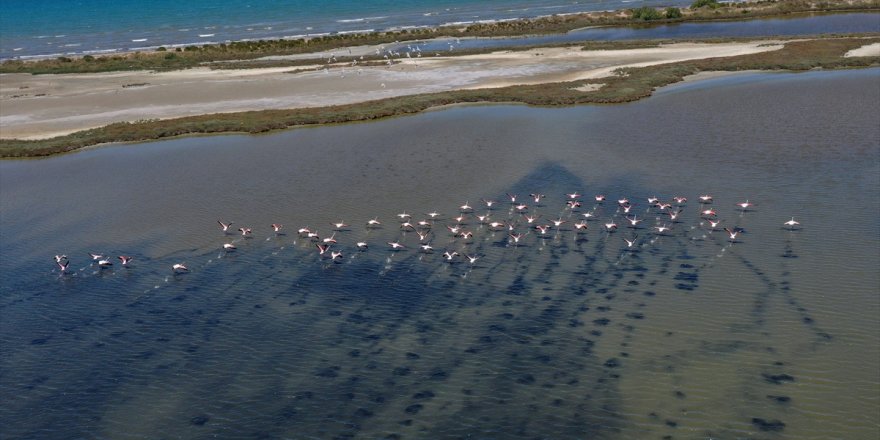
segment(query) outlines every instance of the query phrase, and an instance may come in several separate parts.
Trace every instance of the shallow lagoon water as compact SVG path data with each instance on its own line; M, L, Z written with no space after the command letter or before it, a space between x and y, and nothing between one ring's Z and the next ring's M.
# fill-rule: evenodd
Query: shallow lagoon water
M747 74L668 87L647 100L624 105L544 109L515 106L466 106L373 123L295 130L267 135L188 138L140 145L110 146L50 159L0 162L0 287L0 432L3 438L203 438L208 436L290 438L877 438L880 385L878 246L880 242L880 129L877 125L880 71L872 70L795 74ZM519 247L471 219L472 242L452 239L444 226L465 201L478 208L482 197L500 201L491 217L524 221L503 198L535 192L547 194L540 205L525 201L543 220L571 219L566 228L541 239L533 230ZM418 236L398 231L396 214L405 210L419 219L435 208L446 216L433 227L434 255L417 253ZM344 263L319 258L313 244L298 237L294 230L307 225L327 236L338 219L353 225L336 235ZM646 203L646 197L688 196L681 219L666 236L653 235L650 225L672 223ZM697 195L710 192L723 225L745 229L734 243L700 219ZM134 267L99 270L90 264L88 251L135 255ZM644 228L630 231L614 200L629 196ZM254 228L253 239L221 234L217 218ZM443 262L443 248L482 256L475 264ZM571 225L583 211L597 213L586 234L576 234ZM56 252L70 255L72 273L60 277L51 258ZM584 205L573 213L564 206L566 192L581 191ZM185 261L192 272L174 277L169 265ZM394 253L384 243L398 238L410 249ZM363 222L378 215L385 227L368 231ZM613 235L600 231L609 218L622 224ZM804 226L791 232L781 225L794 215ZM639 236L636 252L626 250L622 237ZM733 204L747 199L757 205L744 213ZM272 222L285 223L286 236L271 233ZM218 250L229 240L239 245L233 254ZM366 253L353 249L359 239L371 243ZM609 198L599 206L590 197L600 192Z
M563 34L541 35L507 38L475 38L426 40L417 44L420 49L428 52L452 49L480 49L581 42L588 41L608 41L650 39L692 39L762 37L831 34L863 33L880 31L880 13L840 13L838 14L808 15L780 18L758 19L738 21L695 22L659 25L609 27L600 26L575 30ZM404 43L396 48L413 47L417 43Z

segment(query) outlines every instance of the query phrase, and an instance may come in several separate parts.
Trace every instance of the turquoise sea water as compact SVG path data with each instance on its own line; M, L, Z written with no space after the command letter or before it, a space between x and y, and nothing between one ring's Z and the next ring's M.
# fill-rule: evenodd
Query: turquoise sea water
M371 1L336 0L328 1L284 0L259 1L247 0L196 0L183 2L171 0L134 1L80 0L75 1L57 0L4 0L0 5L0 59L20 56L77 53L165 45L201 43L216 41L288 37L292 36L333 32L377 30L406 26L418 26L517 18L592 10L614 9L636 5L657 5L670 3L659 0L629 2L621 0L592 0L570 1L563 0L509 1L442 0L400 2L387 0Z
M0 3L0 59L107 53L123 50L149 49L157 47L243 40L289 38L340 32L353 32L521 18L595 10L608 10L643 6L686 5L690 2L659 0L591 0L569 1L562 0L510 1L443 0L400 2L386 0L361 2L348 0L320 1L290 0L260 1L234 0L199 0L180 2L171 0L127 1L83 0L74 1L52 0L6 0ZM748 24L717 23L708 25L694 24L666 27L646 32L631 29L573 34L568 39L665 38L719 36L751 36L784 34L865 32L880 31L880 16L876 14L849 14L848 17L804 17L792 20L761 21Z

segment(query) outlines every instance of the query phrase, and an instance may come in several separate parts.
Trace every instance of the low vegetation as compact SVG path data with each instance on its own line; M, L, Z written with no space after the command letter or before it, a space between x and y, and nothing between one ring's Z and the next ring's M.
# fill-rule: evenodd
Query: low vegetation
M206 115L165 120L155 120L113 124L103 127L45 140L0 140L0 157L31 157L53 155L103 143L146 141L184 135L222 133L258 133L298 126L364 121L416 113L432 107L458 103L513 102L542 106L554 106L596 103L619 103L637 100L651 95L656 88L680 81L686 76L707 71L770 70L804 71L815 69L835 69L880 66L880 57L842 57L848 51L868 44L880 42L880 37L830 37L808 40L789 40L781 50L740 56L689 61L639 68L620 69L615 76L593 80L473 90L463 90L398 97L345 105L285 110L272 110ZM591 83L605 85L596 91L584 92L576 89Z
M170 49L161 46L154 51L97 56L67 57L29 61L9 60L0 63L0 73L87 73L134 70L155 70L159 71L185 69L223 61L246 61L266 57L321 52L349 46L385 44L445 37L478 37L562 33L589 26L623 26L653 23L735 19L774 16L801 13L880 10L880 0L761 0L720 4L715 0L696 0L690 8L682 9L672 7L663 9L646 7L621 11L605 11L502 22L356 34L338 34L309 38L253 41L189 46Z

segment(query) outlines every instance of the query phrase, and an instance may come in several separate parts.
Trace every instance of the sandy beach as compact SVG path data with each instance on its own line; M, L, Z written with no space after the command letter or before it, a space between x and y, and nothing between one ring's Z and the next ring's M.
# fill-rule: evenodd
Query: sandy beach
M300 108L352 103L396 96L462 89L485 88L603 78L619 67L637 67L713 57L728 57L777 50L783 46L779 42L761 41L713 44L681 43L643 49L583 51L579 46L531 49L527 51L499 51L476 55L406 59L395 65L364 67L339 66L326 70L319 65L290 68L264 68L233 70L214 70L203 68L159 73L146 71L87 74L50 75L3 74L0 80L0 138L36 139L52 137L117 122L256 110ZM581 90L587 93L598 86L592 86Z

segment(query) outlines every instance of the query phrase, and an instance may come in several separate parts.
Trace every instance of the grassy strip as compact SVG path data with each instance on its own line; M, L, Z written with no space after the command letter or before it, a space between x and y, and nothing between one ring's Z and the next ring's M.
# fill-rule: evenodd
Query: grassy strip
M803 41L789 41L781 50L732 57L697 60L637 68L620 69L617 76L592 80L474 90L463 90L404 96L345 105L285 110L268 110L195 116L175 119L117 123L46 140L0 140L0 157L33 157L53 155L103 143L145 141L192 134L229 133L258 133L298 126L364 121L417 113L432 107L460 103L495 102L513 102L542 106L556 106L595 103L619 103L637 100L651 95L656 88L680 81L686 76L703 71L772 70L802 71L819 68L834 69L880 66L880 57L842 57L847 51L872 43L880 42L880 37L867 38L826 38ZM574 88L590 83L604 83L603 87L596 91L582 92Z
M66 57L31 61L9 60L0 63L0 73L31 73L35 74L86 73L135 70L156 70L161 71L191 68L218 61L254 60L264 57L320 52L349 46L385 44L443 37L491 37L562 33L589 26L613 26L642 25L648 20L652 23L677 23L691 21L724 20L778 16L799 13L855 11L880 11L880 0L761 0L728 4L711 3L713 7L672 8L658 9L646 16L645 8L566 15L484 24L475 24L465 27L444 27L358 34L331 35L321 37L286 40L266 40L193 46L189 46L171 51L161 48L157 51L98 56ZM237 67L263 67L263 64L237 64ZM678 10L676 14L669 14L670 9Z

